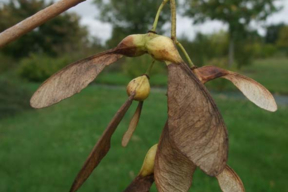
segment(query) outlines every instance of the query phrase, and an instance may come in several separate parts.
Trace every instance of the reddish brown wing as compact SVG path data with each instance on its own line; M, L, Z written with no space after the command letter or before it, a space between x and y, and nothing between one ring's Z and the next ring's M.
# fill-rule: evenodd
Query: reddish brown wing
M122 140L122 146L125 147L127 146L134 132L135 131L140 118L141 113L143 105L143 101L140 101L136 110L131 120L130 119L130 123L129 126L127 130L124 134Z
M98 141L91 152L79 173L78 174L70 190L70 192L74 192L78 190L85 181L90 175L100 162L105 156L108 152L110 148L110 144L111 138L114 132L132 103L133 102L134 94L128 98L128 99L121 107L117 112Z
M191 186L193 174L196 168L196 166L185 156L181 153L174 143L170 138L169 133L168 124L166 123L165 127L162 133L158 147L156 156L155 160L154 173L155 181L158 191L159 192L187 192Z
M203 67L197 68L193 70L196 74L199 79L204 83L217 78L220 77L224 78L231 81L247 98L261 108L273 112L277 110L277 105L272 94L262 85L252 79L237 73L233 72L213 66L205 66Z
M153 184L154 181L153 174L146 176L140 176L138 175L124 191L125 192L149 192L152 184Z
M228 154L228 141L227 130L220 113L218 110L216 105L209 93L202 83L196 77L191 70L184 62L180 64L172 64L168 65L169 78L168 87L168 125L171 139L174 141L179 150L206 173L211 176L215 176L222 172L226 165Z
M70 97L75 94L80 92L84 88L97 77L98 74L103 70L105 66L110 64L116 61L122 57L122 55L113 53L113 50L109 50L109 51L101 53L79 61L71 64L66 67L55 74L45 81L38 89L31 98L30 103L33 108L41 108L49 106L59 102L64 99Z

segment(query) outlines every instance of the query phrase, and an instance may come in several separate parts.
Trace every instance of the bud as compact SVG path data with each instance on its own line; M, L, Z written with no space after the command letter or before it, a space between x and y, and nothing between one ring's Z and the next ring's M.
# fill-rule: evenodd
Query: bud
M129 57L135 57L140 56L147 52L145 48L145 38L146 34L133 34L135 35L130 35L125 38L120 42L116 48L118 53L122 54Z
M169 62L174 63L178 63L182 62L182 59L175 45L171 39L165 36L163 36L151 33L148 33L146 39L147 37L146 44L146 48L148 52L153 58L157 60Z
M158 144L156 144L152 146L149 150L146 155L141 169L139 175L143 176L144 177L153 173L154 171L154 166L155 158L157 150Z
M149 80L147 75L144 75L140 76L131 80L127 86L127 93L129 96L131 95L135 92L134 100L141 101L145 100L149 95L150 91L150 85Z

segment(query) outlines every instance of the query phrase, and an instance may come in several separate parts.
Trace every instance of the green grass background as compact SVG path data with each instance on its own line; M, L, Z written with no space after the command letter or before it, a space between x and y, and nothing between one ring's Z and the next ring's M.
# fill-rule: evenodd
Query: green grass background
M0 192L59 192L68 191L74 179L94 145L115 113L127 98L125 87L108 87L96 85L91 85L80 93L56 105L40 110L31 109L0 120ZM224 94L217 94L213 96L223 116L228 128L229 136L229 159L228 164L236 171L243 181L247 192L284 192L288 190L287 184L288 158L287 152L288 140L287 130L288 126L287 118L288 114L287 106L281 104L277 113L270 113L259 108L247 100L230 98ZM153 144L157 143L167 117L167 102L164 90L153 89L143 108L141 119L134 135L127 148L121 147L121 138L127 127L136 107L137 103L134 103L113 135L111 150L79 191L85 192L114 192L123 191L137 173L141 167L143 159L147 151ZM287 93L287 73L288 65L287 60L277 60L257 61L253 66L244 68L242 72L254 78L276 93ZM193 185L190 191L197 192L220 192L216 178L208 177L198 169L193 179ZM32 91L36 90L39 84L24 83L20 86L27 87ZM156 192L155 185L151 191ZM122 82L128 83L130 78ZM101 82L101 78L96 81Z

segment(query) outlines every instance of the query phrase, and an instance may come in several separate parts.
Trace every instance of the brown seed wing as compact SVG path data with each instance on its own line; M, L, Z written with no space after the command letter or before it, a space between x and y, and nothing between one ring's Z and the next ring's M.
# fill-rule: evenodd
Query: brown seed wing
M168 125L167 122L164 128L159 142L156 156L155 160L154 173L155 181L157 188L159 192L187 192L191 186L193 174L196 168L196 166L185 156L181 153L170 138L169 133Z
M130 123L129 126L127 130L124 134L122 140L122 146L125 147L127 146L134 132L135 131L140 118L141 113L143 105L143 101L140 101L134 114L131 120L130 119Z
M103 70L105 66L110 64L116 61L123 56L119 54L113 54L113 50L109 50L109 51L98 54L79 61L71 64L66 67L53 75L42 84L34 94L31 99L30 103L33 108L41 108L49 106L59 102L64 99L70 97L75 94L80 92L84 88L97 77L98 74Z
M228 141L227 130L221 115L215 103L207 90L201 82L197 78L186 64L182 63L180 64L170 64L168 67L169 78L168 87L168 121L170 136L179 150L208 175L215 176L222 172L226 165L228 154Z
M145 176L146 177L140 176L138 175L124 191L125 192L149 192L152 184L153 184L154 181L153 174L149 175Z
M261 108L273 112L277 110L277 105L272 94L262 85L252 79L234 72L233 72L213 66L206 66L194 69L194 71L199 79L204 83L211 80L221 77L226 79L232 82L249 100Z
M221 174L218 175L217 178L219 184L222 191L225 192L245 192L245 189L243 184L240 178L233 169L232 169L227 165Z
M269 111L273 112L277 110L277 105L272 94L267 90L264 86L250 78L247 77L233 72L229 72L229 74L222 77L229 80L247 97L247 98L259 107Z
M194 68L193 71L201 82L204 83L205 83L211 80L227 75L230 72L226 70L218 67L212 66L202 66L204 67Z
M85 181L100 162L105 156L108 152L110 148L110 144L111 138L118 125L133 102L134 94L128 98L128 99L121 107L117 112L98 141L91 152L79 173L78 174L70 190L70 192L75 192Z

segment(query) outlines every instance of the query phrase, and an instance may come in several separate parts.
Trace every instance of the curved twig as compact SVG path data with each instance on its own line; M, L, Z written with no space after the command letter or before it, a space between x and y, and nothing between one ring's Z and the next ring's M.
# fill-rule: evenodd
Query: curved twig
M60 14L70 8L86 0L59 0L59 1L38 12L32 16L9 28L4 31L0 34L0 48L1 48L25 34L44 23Z

